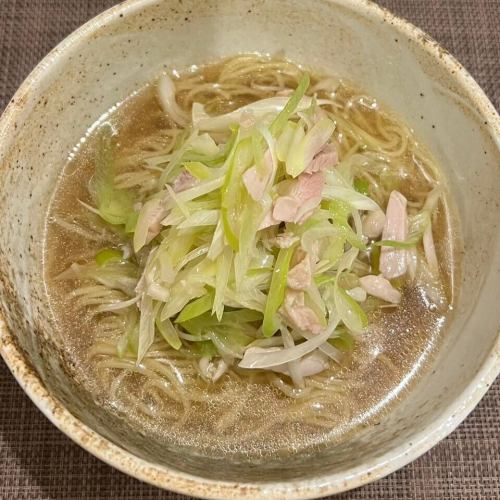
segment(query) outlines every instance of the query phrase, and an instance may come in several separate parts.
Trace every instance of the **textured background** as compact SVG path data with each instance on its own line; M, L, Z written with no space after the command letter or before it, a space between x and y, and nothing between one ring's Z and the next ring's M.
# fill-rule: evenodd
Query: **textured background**
M141 483L107 466L79 448L49 423L28 399L14 381L4 363L0 360L0 499L97 499L120 498L134 500L159 498L171 500L186 498ZM406 467L375 483L336 497L337 499L390 500L500 499L500 380L490 389L477 408L455 432L422 457ZM381 0L380 3L422 28L454 54L475 77L498 109L500 105L500 0ZM113 0L0 0L0 112L17 88L38 61L63 38L90 18L118 2Z

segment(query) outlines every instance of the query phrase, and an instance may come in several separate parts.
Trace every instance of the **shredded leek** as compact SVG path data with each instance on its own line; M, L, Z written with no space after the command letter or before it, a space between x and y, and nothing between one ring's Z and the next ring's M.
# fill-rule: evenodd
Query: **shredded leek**
M285 291L288 271L291 259L294 251L294 246L280 250L273 270L272 277L265 308L262 329L265 337L272 336L279 328L279 324L277 320L276 314L283 302Z
M95 173L91 181L90 190L96 204L99 215L107 222L113 225L125 225L133 214L133 195L128 191L119 189L115 187L114 180L116 173L116 169L114 163L114 145L112 135L112 130L110 126L105 126L102 129L95 159Z
M306 96L310 78L305 72L292 96L263 99L220 116L210 116L200 103L194 103L190 115L175 103L175 83L166 76L159 82L163 106L184 129L175 135L175 144L168 150L146 160L147 167L157 172L148 190L118 189L115 185L117 170L111 127L103 127L90 190L96 207L89 208L132 239L134 253L103 247L90 263L73 265L58 278L94 281L112 292L99 312L125 315L126 327L117 347L119 356L132 352L140 363L154 343L162 339L170 348L208 359L215 357L244 369L286 369L298 386L304 387L299 360L314 353L325 359L340 362L341 352L353 349L353 335L365 331L369 320L363 307L346 292L359 285L358 277L368 273L379 274L380 246L407 248L417 245L429 225L441 191L432 191L425 205L411 218L408 241L372 241L368 248L361 228L367 211L379 210L384 197L369 196L380 188L367 181L380 164L384 164L377 178L383 186L394 183L394 173L384 163L356 150L375 141L353 125L352 132L358 141L336 167L320 164L324 153L337 148L336 125L350 126L322 105L332 102ZM361 172L369 164L366 177Z

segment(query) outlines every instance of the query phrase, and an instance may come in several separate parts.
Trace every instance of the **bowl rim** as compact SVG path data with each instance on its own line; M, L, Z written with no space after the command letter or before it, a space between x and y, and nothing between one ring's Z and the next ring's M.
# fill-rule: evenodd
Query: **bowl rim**
M170 467L158 465L144 460L114 444L90 428L70 413L58 399L51 395L8 329L2 310L0 313L0 353L15 378L24 391L45 416L61 431L84 449L111 466L133 477L158 487L202 498L240 497L263 498L315 498L350 490L381 478L408 464L427 451L454 430L474 408L500 372L500 332L495 344L480 369L467 386L439 418L415 435L411 445L390 451L379 458L376 463L360 465L342 473L330 474L305 480L243 483L232 481L213 480L185 473ZM400 18L370 0L321 0L326 3L346 7L358 15L391 24L395 30L417 44L438 62L454 79L457 85L475 105L478 112L487 122L482 127L486 129L500 150L500 117L494 107L476 81L458 61L423 31L404 19ZM33 88L43 81L45 73L63 57L65 51L83 42L105 24L118 19L121 14L123 18L148 5L153 4L158 0L127 0L94 17L72 33L61 42L38 64L21 85L9 103L0 119L0 154L4 148L17 115L22 112L25 98Z

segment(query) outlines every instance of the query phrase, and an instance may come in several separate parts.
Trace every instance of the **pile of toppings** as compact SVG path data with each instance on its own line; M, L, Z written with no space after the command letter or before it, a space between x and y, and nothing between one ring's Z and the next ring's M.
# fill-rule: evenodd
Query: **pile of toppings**
M158 84L160 100L169 117L185 130L174 151L154 163L161 172L156 185L146 194L116 187L111 131L103 129L103 142L91 188L95 207L88 207L130 240L124 249L101 249L94 263L74 264L64 277L91 278L123 295L100 306L100 311L127 316L125 331L118 345L119 353L133 352L139 363L157 336L162 336L174 350L183 349L198 358L201 375L216 382L230 366L248 370L269 370L289 376L297 387L304 387L304 377L312 376L341 361L343 353L367 327L367 310L385 304L398 304L401 300L402 277L415 275L416 247L422 243L428 267L438 269L430 219L440 194L432 191L422 211L409 217L406 197L394 189L381 207L369 194L365 180L354 173L352 162L343 160L330 100L306 96L310 78L305 74L291 97L277 96L257 101L222 116L209 116L201 104L194 103L190 117L180 108L175 99L175 84L164 74Z

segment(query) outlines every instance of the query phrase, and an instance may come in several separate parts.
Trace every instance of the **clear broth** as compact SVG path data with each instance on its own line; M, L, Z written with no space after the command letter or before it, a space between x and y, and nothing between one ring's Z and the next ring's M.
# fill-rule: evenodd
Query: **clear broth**
M241 377L210 384L200 377L188 380L209 395L205 401L192 403L186 417L182 404L170 401L160 401L154 390L144 393L144 378L135 372L125 375L117 391L112 382L121 374L118 370L97 368L90 362L89 353L96 341L103 337L102 325L85 310L77 307L72 292L76 283L53 280L73 262L91 259L104 244L67 230L54 222L56 218L72 222L85 220L93 235L106 233L106 228L95 218L90 218L78 200L91 203L87 188L94 169L93 160L96 135L102 122L72 152L55 189L48 217L46 240L46 283L55 325L65 344L75 378L97 403L120 418L125 419L136 429L158 443L192 449L198 454L233 455L256 459L319 448L346 440L354 432L375 423L407 393L412 384L428 366L445 332L453 302L455 262L453 245L454 231L447 213L440 208L434 232L440 235L436 244L448 301L440 308L431 307L419 286L405 286L401 307L376 313L370 320L370 331L356 342L354 350L347 356L342 366L332 366L326 376L336 379L335 390L330 390L328 401L320 403L332 413L331 424L327 427L315 424L313 419L304 420L302 402L285 396L273 386L256 377L250 378ZM125 157L142 141L163 128L170 126L157 101L154 85L148 85L122 102L105 120L117 130L117 157ZM400 190L410 199L426 182L409 156L402 167L407 177ZM227 111L252 101L251 96L241 96L237 101L219 103L211 112L218 113ZM205 82L215 81L218 75L218 65L199 70ZM343 83L339 89L347 97L360 94L353 86ZM375 118L373 111L366 108L363 118L370 124ZM115 235L110 234L107 245L119 243ZM307 408L308 415L314 415L314 408Z

